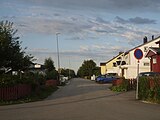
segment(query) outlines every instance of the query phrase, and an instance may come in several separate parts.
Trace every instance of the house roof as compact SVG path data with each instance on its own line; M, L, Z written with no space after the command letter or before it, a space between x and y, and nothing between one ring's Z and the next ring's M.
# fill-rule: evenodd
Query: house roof
M124 53L122 52L108 61L106 62L100 63L100 66L104 66L105 65L119 56L123 54L125 55L129 53L130 51L135 50L135 49L147 44L152 42L158 39L159 37L160 39L160 36L156 38L147 42L133 48L129 50Z
M152 42L158 39L159 37L160 39L160 36L156 38L145 43L135 47L131 49L126 52L125 51L125 55L129 53L130 51L135 50L135 49L147 44Z
M100 66L104 66L105 65L116 58L123 54L123 52L120 52L119 54L108 61L103 63L100 63Z
M145 56L146 57L150 57L157 54L160 55L160 48L156 47L150 47Z
M106 64L106 62L102 63L100 63L100 66L105 66Z

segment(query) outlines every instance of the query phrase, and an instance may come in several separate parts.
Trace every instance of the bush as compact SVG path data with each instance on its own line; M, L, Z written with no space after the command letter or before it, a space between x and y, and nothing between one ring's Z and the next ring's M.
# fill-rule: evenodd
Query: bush
M160 102L160 77L140 77L139 82L139 89L138 93L139 99L143 100L147 100L155 102Z
M18 77L20 76L14 75L3 74L1 75L0 76L0 87L6 87L15 85L21 83L25 82L23 81Z
M51 71L47 71L46 74L46 80L55 79L57 79L58 73L57 71L53 70Z
M149 94L149 90L150 92L150 97L152 92L150 89L149 82L150 81L146 78L148 77L140 77L139 79L139 83L138 96L139 99L143 99L143 100L148 98Z
M121 92L129 90L128 89L128 80L124 79L122 79L122 82L116 86L112 86L111 89L112 91Z
M111 90L117 92L121 92L128 91L121 85L117 86L113 86L112 85Z
M24 73L20 79L20 75L3 74L0 75L0 87L4 87L13 86L17 84L30 84L34 86L36 85L34 84L45 84L45 76L42 75L37 73L36 74L34 73L25 73L25 75Z

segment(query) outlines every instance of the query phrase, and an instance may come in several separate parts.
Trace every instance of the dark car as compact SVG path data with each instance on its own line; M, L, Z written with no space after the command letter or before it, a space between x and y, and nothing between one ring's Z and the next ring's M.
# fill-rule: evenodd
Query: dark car
M139 72L139 77L143 77L143 76L147 77L148 76L153 76L151 77L155 76L159 76L160 74L160 72L141 72L140 74Z
M116 73L106 73L108 74L98 76L96 79L96 82L101 83L108 83L112 82L112 81L117 79L118 78L118 74Z

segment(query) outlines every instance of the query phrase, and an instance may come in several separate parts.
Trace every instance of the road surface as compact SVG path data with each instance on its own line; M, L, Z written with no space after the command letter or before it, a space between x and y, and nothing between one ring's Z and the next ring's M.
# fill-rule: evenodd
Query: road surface
M77 78L71 80L69 84L59 89L53 94L43 101L29 103L14 105L4 106L0 106L0 120L160 120L160 105L156 104L150 104L135 100L135 91L120 93L113 92L108 89L111 85L109 84L98 84L93 81Z

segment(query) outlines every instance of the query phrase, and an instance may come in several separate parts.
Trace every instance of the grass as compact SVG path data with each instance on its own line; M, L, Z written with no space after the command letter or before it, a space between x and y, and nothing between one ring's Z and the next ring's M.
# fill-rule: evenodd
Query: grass
M27 96L26 97L15 100L3 101L5 100L0 100L0 105L7 105L16 104L20 104L25 103L38 101L43 100L46 98L58 89L58 87L53 87L49 86L51 87L44 87L38 88L40 89L36 91L31 93L31 95Z

